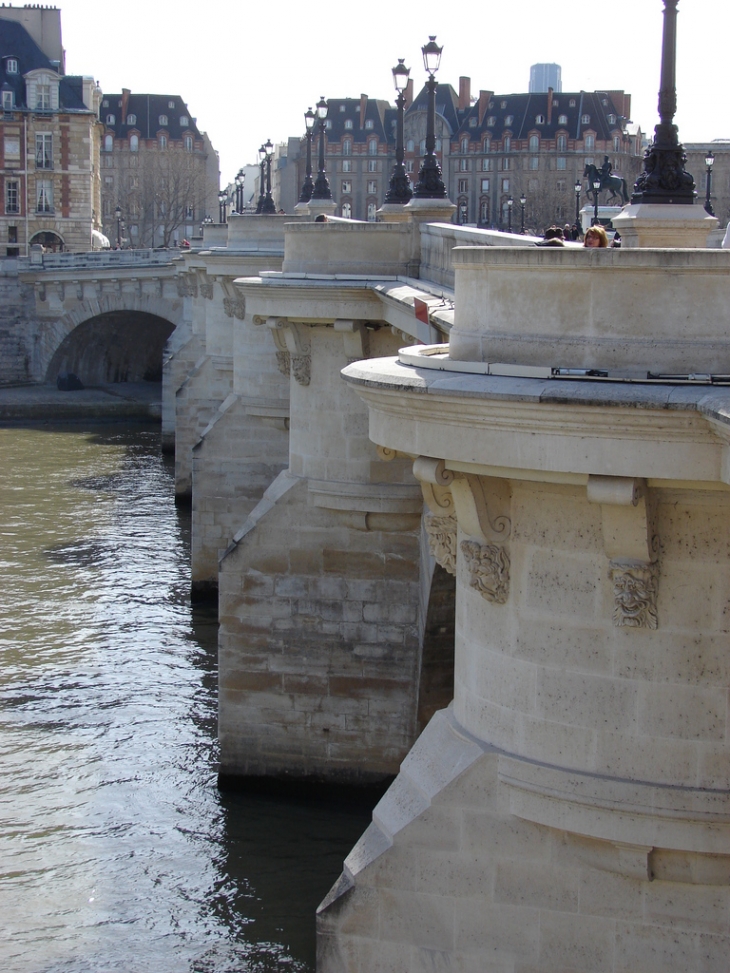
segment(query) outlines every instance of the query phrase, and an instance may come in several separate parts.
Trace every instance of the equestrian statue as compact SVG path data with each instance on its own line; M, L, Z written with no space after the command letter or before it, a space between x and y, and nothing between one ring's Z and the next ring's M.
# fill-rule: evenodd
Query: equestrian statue
M587 178L589 188L587 194L595 204L597 195L605 190L611 192L608 201L608 205L617 198L625 204L629 202L626 179L612 174L612 166L607 156L605 155L603 165L599 168L592 163L587 163L582 177ZM600 178L600 188L597 192L593 188L593 182Z

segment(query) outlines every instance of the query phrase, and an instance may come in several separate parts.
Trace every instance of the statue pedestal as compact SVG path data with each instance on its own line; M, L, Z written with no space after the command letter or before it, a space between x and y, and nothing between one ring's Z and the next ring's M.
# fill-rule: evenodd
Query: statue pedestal
M612 223L621 236L622 248L661 248L700 249L707 248L709 235L719 224L715 217L709 216L700 204L690 205L655 203L640 203L627 205L619 215L613 218Z
M337 208L335 201L331 199L318 199L312 198L307 205L309 214L313 220L320 215L333 216Z
M387 203L382 205L377 211L377 215L382 222L407 222L412 218L408 208L408 204Z

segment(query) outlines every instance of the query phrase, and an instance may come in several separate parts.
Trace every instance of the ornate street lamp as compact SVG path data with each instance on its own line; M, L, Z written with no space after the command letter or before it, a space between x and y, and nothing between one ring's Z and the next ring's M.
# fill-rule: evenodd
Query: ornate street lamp
M218 194L219 206L219 223L223 224L227 222L227 208L228 196L226 190L220 190Z
M260 195L257 203L256 214L262 214L265 202L265 176L266 154L266 147L262 144L258 150L260 162Z
M328 106L323 95L316 107L316 111L319 124L319 154L318 173L311 199L324 200L331 200L333 199L325 169L325 121L328 111Z
M594 216L592 225L595 225L599 223L598 214L599 198L601 186L601 182L600 177L595 177L592 184L594 193Z
M396 160L391 174L389 187L384 200L385 204L407 204L414 195L405 169L404 160L404 114L406 98L404 93L408 83L410 69L405 67L403 59L398 59L398 65L392 69L397 96L396 100L397 114L396 141Z
M437 45L435 36L429 36L429 43L422 48L425 69L429 75L426 85L428 96L427 127L425 148L426 152L419 173L419 178L413 194L416 198L442 199L447 197L447 192L442 179L442 172L435 155L435 100L437 84L434 76L439 68L441 55L443 48Z
M115 210L115 215L117 223L117 248L121 250L121 223L122 211L120 206L118 205Z
M583 231L580 216L580 202L582 190L582 183L577 179L574 188L576 199L576 209L575 222L580 235Z
M684 168L686 160L684 148L679 142L677 126L672 123L677 109L676 86L676 25L678 0L664 0L664 18L659 106L660 123L655 127L654 140L645 153L642 172L637 179L631 199L631 203L654 203L693 204L696 197L694 179Z
M312 145L313 131L316 117L310 106L304 116L307 143L306 166L306 173L299 199L299 203L308 203L312 197L314 189L314 184L312 178Z
M266 192L262 209L262 214L276 214L276 209L271 192L271 168L273 157L273 145L269 138L263 147L265 154L264 159L266 166Z
M705 162L707 170L707 175L706 196L704 208L710 216L715 216L711 201L711 188L712 170L715 160L714 153L710 149L705 158Z
M519 199L521 207L521 229L520 233L524 236L525 230L525 215L526 197L523 191Z
M514 201L512 196L510 195L507 200L508 214L508 232L512 234L512 210Z
M245 173L243 169L240 169L235 178L236 190L236 205L235 210L237 214L242 214L244 211L244 195Z

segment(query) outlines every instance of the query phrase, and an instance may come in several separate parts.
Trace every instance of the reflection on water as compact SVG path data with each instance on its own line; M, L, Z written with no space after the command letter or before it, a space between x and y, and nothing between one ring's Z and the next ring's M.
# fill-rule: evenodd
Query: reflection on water
M333 800L287 802L269 797L219 794L215 778L215 619L203 610L190 611L188 524L174 505L172 470L159 453L159 432L153 428L108 426L85 431L75 428L0 429L0 914L0 968L6 973L106 972L211 973L314 970L314 909L339 874L342 859L369 820L369 801L333 806Z

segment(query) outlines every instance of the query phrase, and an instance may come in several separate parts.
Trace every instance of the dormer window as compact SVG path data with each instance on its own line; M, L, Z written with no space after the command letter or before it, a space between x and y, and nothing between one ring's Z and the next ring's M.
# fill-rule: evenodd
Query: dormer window
M104 139L103 148L105 152L113 152L113 137L111 134L107 134Z
M188 128L189 126L189 120L187 116L181 116L180 119L180 127L183 128Z
M191 135L186 135L184 141L184 147L187 152L193 152L193 139Z
M496 118L493 116L489 116L487 119L487 123L486 123L488 127L494 127L496 122Z
M591 118L589 114L583 114L581 117L581 124L586 125L590 124Z
M164 135L160 135L158 143L160 150L165 150L167 147L167 137Z
M507 115L505 118L504 122L505 126L512 126L512 125L514 121L514 116L512 115Z
M466 138L462 138L460 148L461 153L464 154L468 153L469 149L469 139L465 137Z
M374 126L373 120L368 118L365 122L365 129L372 130Z
M344 113L346 110L346 105L343 104L339 106L339 111L340 113Z
M502 109L506 109L507 107L507 102L506 100L502 100L500 104L500 108Z
M159 126L165 128L168 126L168 116L164 114L161 114L158 120Z
M615 125L617 120L615 114L609 114L607 117L607 121L609 125Z
M175 108L175 104L174 100L170 100L169 102L168 100L168 107L169 109L173 109Z
M109 106L109 101L106 99L105 98L102 102L102 107L104 108L108 108Z
M116 120L114 114L108 114L106 117L106 124L110 126L116 125L115 124Z
M568 119L566 115L562 114L558 116L558 124L560 125L567 126L568 122Z
M345 126L344 126L346 130L351 130L353 127L353 123L351 119L347 119L345 122Z
M488 137L483 140L483 152L485 153L489 153L491 149L491 141Z
M553 99L552 106L555 108L559 107L559 103L558 99Z
M18 60L14 58L6 58L6 74L18 74L19 72Z
M331 119L327 118L325 122L325 127L327 130L331 130L332 126L332 124Z
M571 108L575 108L576 106L576 100L574 99L570 99L569 103L569 107Z
M545 124L545 116L541 114L538 114L535 119L535 124L537 125L541 125Z
M529 152L539 152L539 138L536 134L529 137Z
M139 152L139 138L135 133L130 136L129 144L130 152Z
M12 112L14 108L14 92L9 88L4 88L2 92L3 112Z
M127 117L127 124L130 126L136 126L137 122L137 118L135 114L129 114Z
M45 111L51 110L51 88L50 84L44 83L38 83L36 87L36 110Z
M505 152L511 152L511 136L505 135L503 142L503 147Z
M469 127L472 128L476 128L477 126L477 120L476 116L472 116L469 120Z

